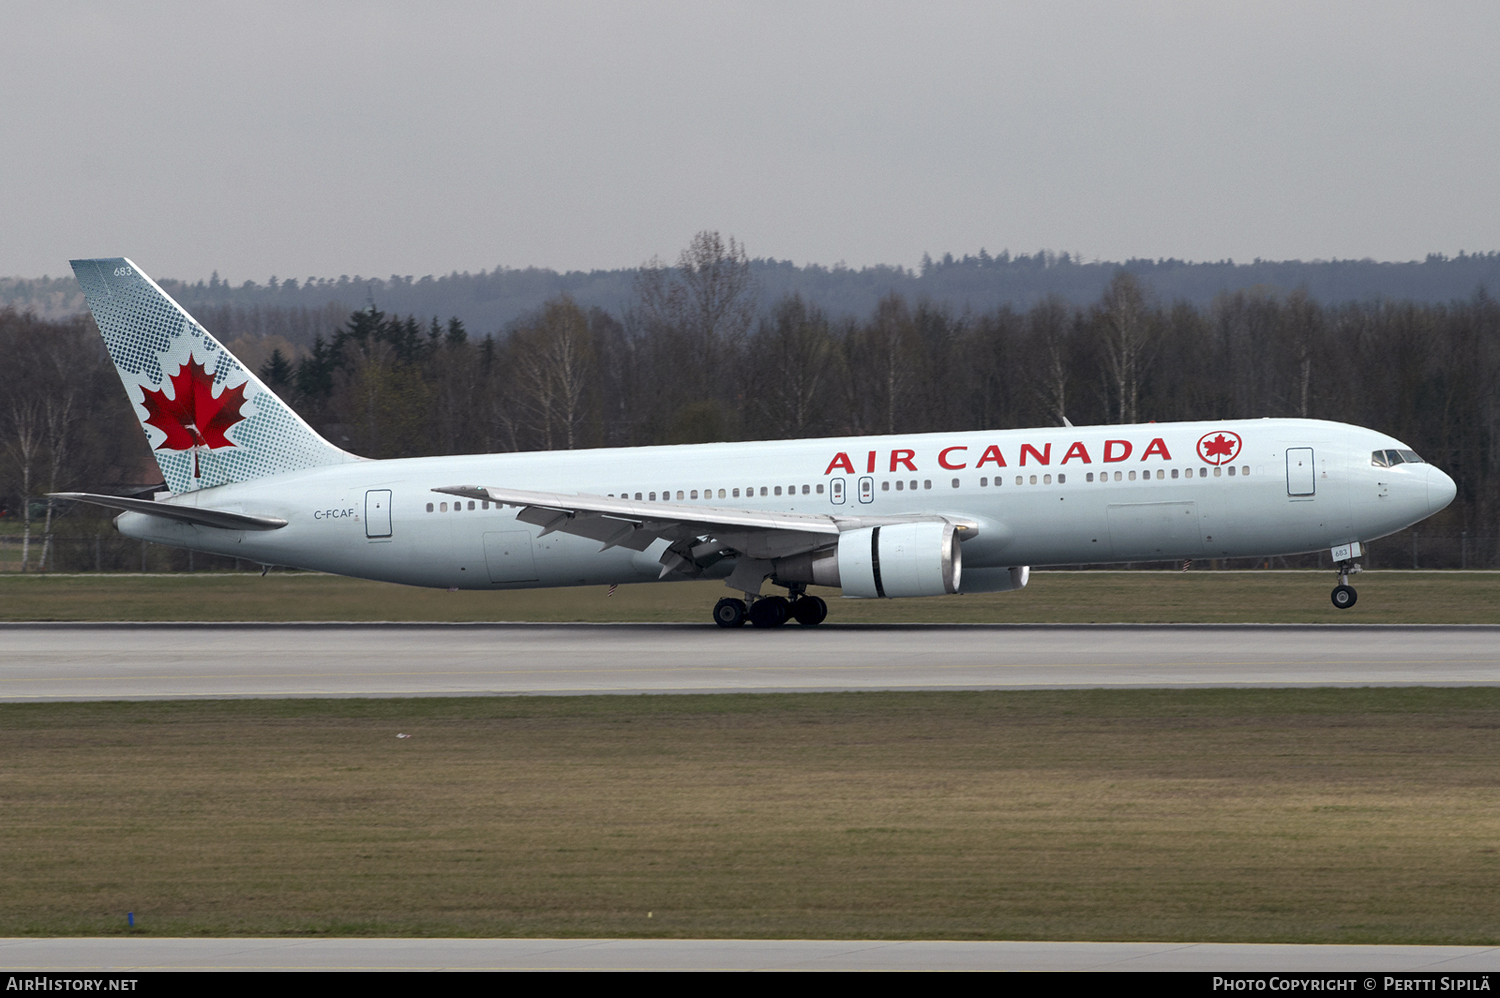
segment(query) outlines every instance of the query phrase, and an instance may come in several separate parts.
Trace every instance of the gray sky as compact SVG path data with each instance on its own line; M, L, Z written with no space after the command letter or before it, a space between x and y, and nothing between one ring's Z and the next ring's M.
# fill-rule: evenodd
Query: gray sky
M1409 258L1500 247L1500 5L1490 3L691 3L157 4L0 1L0 275L61 274L70 256L129 255L154 276L248 278L442 273L504 266L629 267L656 253L671 260L698 229L736 235L753 255L829 264L918 263L923 252L1069 250L1089 258Z

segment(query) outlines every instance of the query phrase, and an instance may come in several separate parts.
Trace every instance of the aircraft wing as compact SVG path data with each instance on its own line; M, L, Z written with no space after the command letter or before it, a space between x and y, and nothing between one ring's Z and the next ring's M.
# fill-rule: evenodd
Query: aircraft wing
M660 538L673 542L662 558L663 576L675 571L692 576L719 558L732 555L759 560L782 558L835 546L841 531L858 527L922 519L952 519L939 516L855 517L745 509L635 500L587 494L565 494L483 486L452 486L431 491L521 508L516 519L542 527L542 535L557 531L601 541L603 551L616 546L643 551ZM962 536L972 536L978 531L972 523L958 523Z

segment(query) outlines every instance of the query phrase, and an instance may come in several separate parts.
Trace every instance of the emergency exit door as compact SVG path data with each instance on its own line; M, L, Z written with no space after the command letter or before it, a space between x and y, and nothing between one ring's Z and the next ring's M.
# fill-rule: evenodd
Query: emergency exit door
M390 505L391 507L391 490L371 490L366 493L365 521L367 538L389 538L392 534Z
M1314 496L1316 488L1314 457L1313 448L1289 448L1286 452L1287 490L1289 497L1302 498L1310 498Z

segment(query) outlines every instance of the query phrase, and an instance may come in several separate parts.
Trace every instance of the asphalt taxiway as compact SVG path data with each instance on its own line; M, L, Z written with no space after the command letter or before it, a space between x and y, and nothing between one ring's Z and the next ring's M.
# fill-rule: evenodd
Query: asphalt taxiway
M0 701L222 697L341 697L465 695L1241 686L1500 685L1500 626L1233 625L832 625L727 632L711 625L521 624L183 624L0 624Z

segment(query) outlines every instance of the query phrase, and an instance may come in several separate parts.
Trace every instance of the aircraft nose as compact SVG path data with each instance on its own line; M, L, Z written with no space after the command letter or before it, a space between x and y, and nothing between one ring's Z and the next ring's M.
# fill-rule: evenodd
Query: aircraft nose
M1456 485L1450 476L1429 464L1427 478L1427 492L1429 507L1429 515L1436 513L1450 504L1456 496Z

